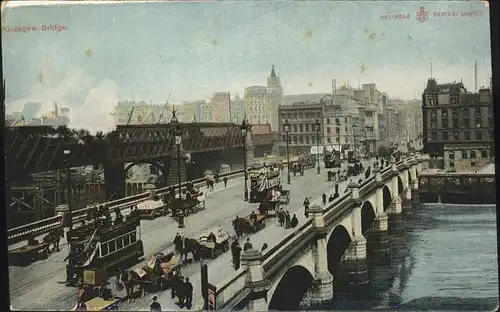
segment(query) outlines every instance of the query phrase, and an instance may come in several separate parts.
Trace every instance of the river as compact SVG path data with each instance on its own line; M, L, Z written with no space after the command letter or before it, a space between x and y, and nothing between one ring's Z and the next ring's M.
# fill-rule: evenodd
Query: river
M487 205L424 204L413 213L405 222L405 235L393 240L392 263L390 267L371 267L371 283L369 291L349 299L338 299L329 307L336 310L391 310L422 311L494 311L498 305L497 239L495 206Z

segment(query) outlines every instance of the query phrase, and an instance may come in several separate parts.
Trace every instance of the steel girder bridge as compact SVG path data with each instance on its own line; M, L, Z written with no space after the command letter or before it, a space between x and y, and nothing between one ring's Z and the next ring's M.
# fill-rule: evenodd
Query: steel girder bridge
M49 126L29 126L6 128L4 136L6 169L5 176L8 185L27 178L30 174L90 165L103 165L105 174L106 198L119 198L125 196L125 163L149 163L161 169L166 177L172 160L176 155L177 148L174 141L174 125L169 124L117 126L114 131L92 135L87 130L73 130L63 126L56 128ZM198 154L238 148L243 148L244 140L241 134L239 125L230 123L189 123L180 125L183 133L181 149L183 153Z

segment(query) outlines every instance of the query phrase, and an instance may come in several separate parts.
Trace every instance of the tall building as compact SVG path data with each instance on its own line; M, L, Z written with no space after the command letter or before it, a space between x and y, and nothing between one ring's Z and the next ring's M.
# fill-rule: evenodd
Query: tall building
M278 111L280 106L283 102L283 90L280 84L279 76L277 76L273 64L270 75L267 79L267 86L253 86L245 88L244 100L245 98L245 113L250 124L270 124L272 131L278 131L279 125Z
M42 102L26 102L23 108L22 114L25 120L28 121L38 116L41 110L42 106Z
M239 94L235 94L235 98L231 101L231 122L234 123L241 123L243 119L245 116L245 103L244 99L240 98Z
M211 100L212 112L212 122L230 122L231 116L231 107L230 92L215 92Z
M194 101L184 102L180 107L179 105L179 109L183 111L183 114L185 118L186 119L181 122L185 122L187 123L192 122L196 122L201 121L202 117L201 119L202 106L206 104L206 100L197 100L199 101Z
M310 152L312 146L316 146L317 142L319 146L323 146L323 122L324 118L323 114L325 105L317 103L309 103L299 102L292 105L283 105L279 106L279 114L280 154L282 155L286 154L286 142L285 121L288 120L290 127L288 135L289 135L289 153L292 155L296 155L305 152ZM320 121L319 142L317 139L317 135L315 127L316 120Z
M203 102L199 107L200 111L199 112L199 121L202 122L212 122L213 120L213 115L212 104L209 102Z
M486 164L494 154L494 124L492 94L490 89L483 87L476 93L468 92L462 83L455 83L438 84L435 79L429 79L422 95L423 137L424 151L434 157L443 157L445 169L454 168L458 170L468 169Z

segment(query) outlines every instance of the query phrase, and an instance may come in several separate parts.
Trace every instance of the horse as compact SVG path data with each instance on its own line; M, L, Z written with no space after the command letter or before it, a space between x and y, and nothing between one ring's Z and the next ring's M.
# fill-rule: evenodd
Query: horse
M55 230L50 232L46 235L43 238L43 242L47 244L47 251L49 252L60 251L59 246L60 239L62 235L62 229L57 229ZM53 247L52 251L50 249L50 245L53 244Z
M200 259L200 246L199 242L195 239L188 238L184 238L183 244L181 247L180 252L181 258L185 259L182 261L187 262L187 257L190 252L191 253L193 257L194 260L197 261Z

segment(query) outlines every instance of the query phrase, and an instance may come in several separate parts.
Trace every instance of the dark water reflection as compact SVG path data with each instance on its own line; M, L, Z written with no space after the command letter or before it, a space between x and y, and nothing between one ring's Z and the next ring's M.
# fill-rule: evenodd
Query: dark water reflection
M390 267L371 267L371 284L368 290L355 296L338 298L328 308L338 310L388 310L427 311L431 310L466 311L493 311L498 306L498 282L496 221L495 206L485 205L424 205L405 221L405 236L391 239L392 249L392 262Z

